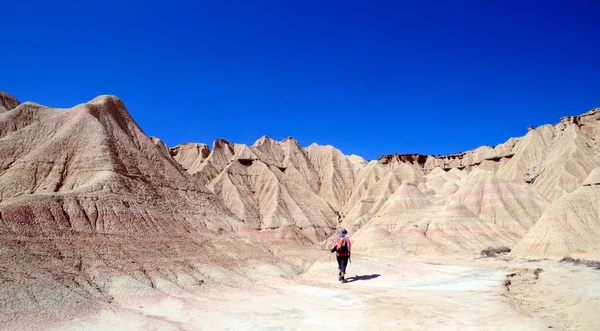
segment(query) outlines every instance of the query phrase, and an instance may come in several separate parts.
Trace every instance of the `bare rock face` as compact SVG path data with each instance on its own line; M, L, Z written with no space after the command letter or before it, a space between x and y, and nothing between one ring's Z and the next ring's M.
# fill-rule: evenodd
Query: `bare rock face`
M313 167L306 153L294 139L289 138L281 142L277 142L267 137L263 137L252 146L215 142L213 151L200 166L194 176L202 182L208 180L208 188L223 200L224 204L229 208L250 227L273 233L277 237L284 239L290 231L301 234L312 242L317 242L327 237L335 228L336 213L329 203L318 194L320 186L319 176Z
M595 168L584 181L583 185L571 192L555 200L540 218L535 225L515 247L511 254L518 256L532 258L545 258L560 259L564 257L572 257L593 260L600 258L600 242L598 238L600 234L600 168Z
M20 103L17 98L11 95L4 92L0 91L0 113L8 111L13 109L17 107Z
M240 220L213 194L176 163L163 142L156 138L147 137L129 115L122 101L113 96L100 96L89 102L69 109L55 109L28 102L14 106L2 98L2 108L11 110L0 112L0 266L2 282L0 293L4 305L0 312L2 329L37 329L54 321L73 319L77 314L107 309L125 293L131 296L160 293L175 288L195 289L206 281L219 281L213 274L243 272L247 261L263 261L271 259L271 254L264 249L249 242L239 245L238 233L253 237ZM46 316L53 316L52 320L39 321Z
M191 169L192 174L194 171L194 169L198 168L203 161L210 155L210 150L209 146L205 144L191 143L185 143L169 149L170 154L185 170Z
M161 145L157 145L141 131L129 115L122 102L114 96L103 96L70 109L55 109L28 103L22 104L8 112L0 114L0 228L2 234L25 235L52 235L70 233L132 234L141 233L154 233L184 234L206 229L230 231L238 221L207 189L195 183L188 174L175 164Z
M367 162L358 156L346 156L332 146L320 146L315 144L303 149L292 137L279 142L264 135L252 146L237 144L220 139L215 141L211 151L205 144L185 144L171 148L171 154L201 185L205 185L222 200L225 205L249 227L274 234L282 238L308 239L314 243L324 239L340 226L359 233L364 245L377 245L374 238L383 236L393 246L386 246L387 252L399 252L391 247L402 246L401 253L438 254L475 252L492 245L513 245L529 232L553 201L578 189L592 170L600 166L599 131L600 110L592 110L584 115L563 118L560 124L530 128L524 137L513 138L497 146L483 146L474 150L445 156L410 154L397 154L382 156L376 161ZM457 204L460 208L445 208ZM424 223L428 230L421 229Z
M447 198L447 202L458 201L464 205L477 216L492 224L498 225L515 234L524 235L534 224L548 205L548 201L530 187L525 185L519 185L505 181L492 172L478 169L471 172L458 190Z
M483 146L474 150L446 156L394 154L369 162L358 156L346 156L332 146L311 145L305 149L292 137L279 141L263 136L250 146L218 139L211 145L188 143L169 148L160 139L146 136L129 115L120 99L105 95L70 109L55 109L28 102L21 104L12 96L2 93L0 99L0 234L8 236L135 235L143 238L189 236L197 239L206 236L257 230L271 238L318 244L327 239L341 226L362 234L365 247L378 244L370 241L369 234L387 238L389 252L400 245L404 253L422 254L475 251L488 245L520 243L514 254L556 254L550 249L531 248L552 228L541 225L559 210L568 211L573 201L584 201L592 205L599 204L594 194L588 194L596 186L595 171L600 165L600 110L594 109L582 115L565 117L559 124L531 128L524 137L512 138L497 147ZM560 217L570 222L575 216L566 214ZM590 245L580 249L593 252L596 248Z
M376 161L367 162L358 156L346 156L331 146L312 145L303 149L292 137L280 142L263 136L252 147L219 140L214 142L212 150L202 144L185 144L171 148L171 154L201 185L205 185L223 200L224 204L250 227L279 234L282 238L293 232L292 239L309 238L313 243L321 240L341 225L362 236L364 246L377 245L375 238L383 238L392 245L385 250L398 253L393 247L402 246L401 252L419 254L445 254L453 252L473 252L494 245L513 245L529 232L552 201L578 189L592 170L600 165L600 112L596 109L582 115L563 118L559 124L531 127L524 137L511 138L499 146L483 146L473 150L445 156L410 154L395 154L383 156ZM461 208L445 208L457 204Z

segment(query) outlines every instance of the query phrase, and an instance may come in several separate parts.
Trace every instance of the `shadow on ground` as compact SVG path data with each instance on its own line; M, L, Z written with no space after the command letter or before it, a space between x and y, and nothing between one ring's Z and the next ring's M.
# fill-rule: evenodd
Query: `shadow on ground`
M360 275L362 276L357 275L353 277L350 277L346 278L347 283L348 282L352 282L362 280L370 280L382 276L379 274L373 274L369 275Z

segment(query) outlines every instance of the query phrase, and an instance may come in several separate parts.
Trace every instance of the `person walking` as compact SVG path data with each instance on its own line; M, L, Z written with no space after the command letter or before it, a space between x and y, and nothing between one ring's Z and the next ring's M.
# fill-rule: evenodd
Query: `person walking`
M343 228L338 231L338 237L335 241L331 251L336 253L336 257L338 264L339 276L338 280L343 283L347 282L345 278L346 272L346 268L351 255L351 242L347 235L348 233L346 229Z

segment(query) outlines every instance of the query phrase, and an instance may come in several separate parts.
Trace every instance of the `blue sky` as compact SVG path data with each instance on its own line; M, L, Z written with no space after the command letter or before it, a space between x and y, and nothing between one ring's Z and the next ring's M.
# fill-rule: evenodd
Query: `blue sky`
M118 95L146 134L158 136L171 146L184 142L211 142L218 137L249 145L264 134L280 140L293 135L304 147L313 142L334 145L345 153L374 159L383 154L406 153L446 154L504 142L511 137L525 135L527 126L558 122L561 116L579 114L600 105L600 1L203 1L8 1L3 2L0 29L2 38L0 89L26 100L57 107L70 107L104 93Z

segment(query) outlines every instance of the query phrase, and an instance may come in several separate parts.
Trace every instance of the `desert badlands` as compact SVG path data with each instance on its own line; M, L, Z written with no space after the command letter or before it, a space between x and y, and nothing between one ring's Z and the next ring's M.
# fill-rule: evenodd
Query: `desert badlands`
M69 109L57 109L30 102L20 103L17 98L0 91L0 330L547 330L600 330L600 109L557 119L557 123L524 129L523 136L508 139L505 143L445 156L395 154L368 161L357 155L346 156L334 147L314 144L304 147L291 137L279 142L264 136L251 146L216 139L212 144L188 143L170 147L157 138L147 136L129 114L123 102L115 96L101 96ZM353 253L346 284L338 282L335 259L329 249L339 228L349 229Z

